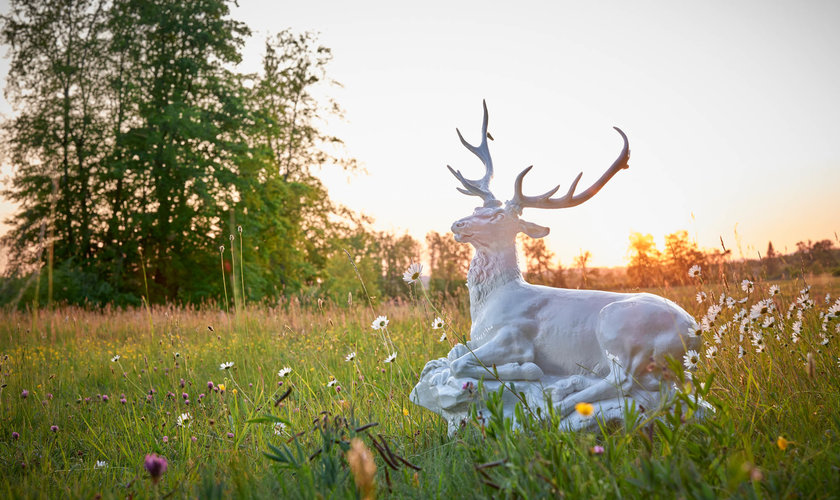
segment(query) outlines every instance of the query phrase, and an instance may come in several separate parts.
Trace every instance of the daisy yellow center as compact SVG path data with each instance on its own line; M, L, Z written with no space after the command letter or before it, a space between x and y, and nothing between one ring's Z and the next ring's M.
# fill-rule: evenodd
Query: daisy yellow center
M412 274L411 277L412 280L415 280L419 278L420 274L419 272L416 272Z

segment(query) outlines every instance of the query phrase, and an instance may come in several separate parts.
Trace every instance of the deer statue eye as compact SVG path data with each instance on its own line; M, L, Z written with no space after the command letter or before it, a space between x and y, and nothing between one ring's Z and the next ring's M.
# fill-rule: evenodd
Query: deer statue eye
M505 218L505 214L503 212L499 212L491 216L491 222L495 222L503 220Z

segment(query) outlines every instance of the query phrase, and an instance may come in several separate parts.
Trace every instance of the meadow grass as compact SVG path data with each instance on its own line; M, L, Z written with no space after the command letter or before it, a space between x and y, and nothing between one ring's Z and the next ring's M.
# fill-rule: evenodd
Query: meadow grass
M728 288L703 286L658 291L677 301L701 320L715 314L704 335L704 349L718 347L715 357L703 355L691 382L681 371L678 359L668 370L679 390L670 410L634 414L625 424L601 423L594 432L558 432L558 415L522 416L519 427L501 417L498 399L490 394L486 411L450 438L440 417L412 404L407 397L426 361L446 355L453 342L469 330L469 314L452 305L442 308L448 340L430 327L437 312L424 299L398 304L334 304L318 301L304 307L295 299L272 308L251 304L230 315L215 309L155 306L145 309L89 311L73 307L33 312L4 311L0 329L0 496L11 498L221 497L356 498L374 493L380 497L447 498L516 497L649 498L792 497L825 498L840 496L840 363L835 316L823 297L840 292L838 279L813 282L805 300L802 282L783 283L770 308L750 320L750 307L769 296L770 283L756 283L749 295L735 283ZM144 456L153 453L166 458L169 467L155 483L144 468ZM372 458L376 468L373 487L367 488L356 464ZM715 407L703 420L692 418L698 393ZM372 330L371 321L380 314L389 319L387 332ZM748 330L742 340L734 317L743 308ZM791 331L801 309L801 329L794 343ZM391 353L390 338L398 354L392 363L383 362ZM283 378L277 374L284 366L292 369ZM791 303L800 305L786 318ZM725 296L737 302L727 309Z

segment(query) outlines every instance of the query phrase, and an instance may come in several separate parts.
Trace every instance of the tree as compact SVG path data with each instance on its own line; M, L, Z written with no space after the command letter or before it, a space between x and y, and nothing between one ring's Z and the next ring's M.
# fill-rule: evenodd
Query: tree
M652 235L635 232L630 235L630 245L629 249L630 257L630 262L627 269L627 274L631 285L637 287L649 287L661 283L662 276L661 267L661 255L656 246Z
M520 238L526 263L526 269L525 278L529 283L557 287L565 287L565 281L564 270L558 261L556 268L552 263L555 254L548 249L544 240L540 239L527 237L524 233L520 233Z
M377 234L378 252L377 258L381 263L382 274L380 280L380 287L384 296L389 297L401 297L407 295L408 289L402 275L413 262L420 262L420 244L414 238L407 234L400 236L391 233L381 232Z
M705 268L705 256L698 248L696 243L688 240L688 232L684 230L680 230L665 236L665 250L662 256L664 268L663 270L665 279L669 284L676 285L684 285L689 283L688 269L695 264Z
M451 233L441 234L431 230L426 236L426 243L430 261L430 288L446 295L457 295L465 283L472 252L469 245L457 242Z
M40 235L46 226L51 248L50 254L60 261L73 261L83 265L92 259L96 243L93 231L102 223L95 206L99 195L95 188L103 169L102 163L108 144L104 127L106 114L102 110L101 93L104 82L102 70L104 63L102 34L105 28L104 0L84 0L61 2L42 0L20 1L12 0L9 14L1 18L0 40L11 48L11 60L5 93L15 112L15 117L3 123L3 157L16 167L9 186L2 193L22 209L10 221L13 229L2 238L3 245L12 249L10 263L12 271L40 265L34 258L47 243Z
M580 275L580 283L578 288L587 288L587 265L591 257L591 253L588 251L582 251L582 249L580 254L574 258L574 265L578 268Z

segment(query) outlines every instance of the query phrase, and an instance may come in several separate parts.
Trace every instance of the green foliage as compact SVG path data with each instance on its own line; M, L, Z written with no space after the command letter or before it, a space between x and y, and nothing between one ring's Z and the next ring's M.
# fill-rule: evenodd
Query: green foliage
M311 92L316 85L330 83L325 71L332 54L311 35L283 31L267 40L262 72L251 75L238 74L229 69L239 62L248 27L230 18L229 0L135 0L60 2L11 2L9 14L1 19L0 41L9 46L12 60L6 92L17 114L3 123L4 157L16 168L4 196L18 203L21 211L10 220L13 229L3 237L2 244L11 251L10 277L72 270L94 284L85 296L63 286L45 286L59 302L96 303L109 294L113 303L137 303L142 295L152 301L204 302L223 298L217 270L217 249L242 225L248 239L238 242L246 256L234 271L240 283L246 274L245 299L276 298L295 294L321 281L328 260L362 224L348 210L334 205L311 169L321 165L353 169L356 164L335 154L341 140L321 133L318 127L327 114L341 114L336 102L316 100Z

